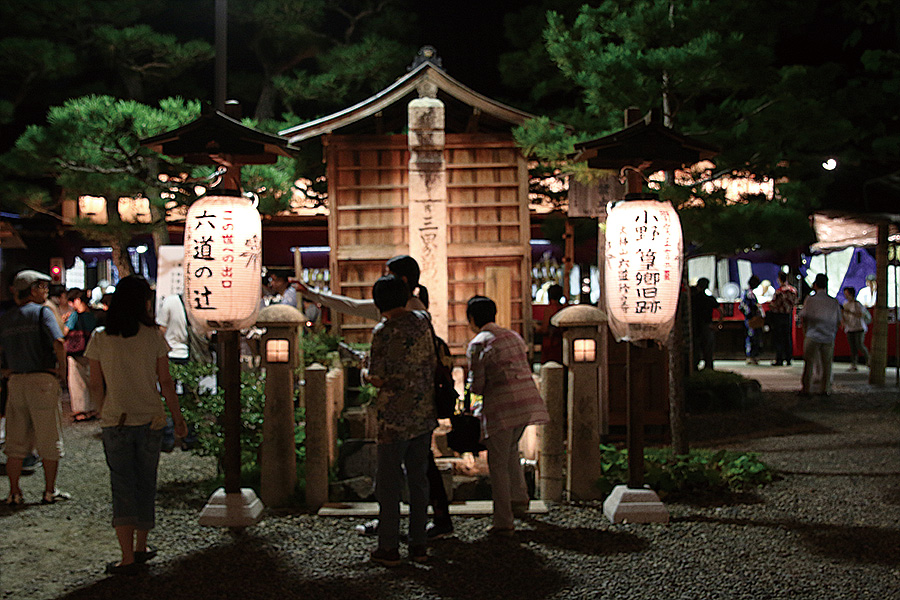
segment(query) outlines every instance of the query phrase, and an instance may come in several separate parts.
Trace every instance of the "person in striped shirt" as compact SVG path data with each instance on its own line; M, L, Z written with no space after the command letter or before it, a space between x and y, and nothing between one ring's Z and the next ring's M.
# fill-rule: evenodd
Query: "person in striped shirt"
M549 422L549 415L532 376L525 342L519 334L496 324L497 307L493 300L483 296L474 296L467 303L467 319L471 330L476 334L467 347L468 376L469 392L483 396L482 406L474 412L481 422L482 438L488 452L488 465L491 479L493 503L493 524L488 533L508 537L514 534L514 515L527 509L529 499L518 448L519 441L528 425Z

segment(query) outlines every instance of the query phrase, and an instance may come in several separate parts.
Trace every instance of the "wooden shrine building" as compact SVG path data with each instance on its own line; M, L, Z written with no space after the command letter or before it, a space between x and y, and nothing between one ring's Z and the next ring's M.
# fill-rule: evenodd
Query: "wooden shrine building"
M431 47L424 47L408 73L374 96L336 113L280 132L293 146L322 140L328 180L331 292L357 298L371 298L371 286L382 273L387 258L406 253L416 258L422 268L421 283L428 288L432 315L437 333L447 340L455 354L462 354L470 336L466 319L466 300L477 293L491 297L498 305L498 323L516 330L531 342L531 254L526 160L513 141L512 129L533 116L476 93L445 73ZM351 316L332 314L333 323L348 341L368 341L372 323Z

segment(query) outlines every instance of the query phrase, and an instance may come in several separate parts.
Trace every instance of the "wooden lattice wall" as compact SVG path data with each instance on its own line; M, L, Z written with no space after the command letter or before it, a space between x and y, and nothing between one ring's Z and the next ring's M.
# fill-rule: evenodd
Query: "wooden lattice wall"
M509 135L447 134L444 153L447 176L448 228L448 282L449 286L448 341L455 354L462 354L472 334L468 329L465 314L466 301L474 294L494 295L500 311L497 320L531 339L530 254L526 164ZM371 286L382 272L385 259L409 252L408 205L408 149L406 136L329 136L325 137L331 211L329 230L333 292L357 298L371 298ZM342 335L350 341L368 341L373 323L351 317L333 315Z

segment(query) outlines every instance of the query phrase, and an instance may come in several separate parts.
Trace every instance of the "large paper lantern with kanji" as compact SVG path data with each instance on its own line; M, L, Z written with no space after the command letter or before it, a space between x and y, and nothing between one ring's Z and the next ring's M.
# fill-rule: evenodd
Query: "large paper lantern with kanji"
M261 220L258 212L249 200L239 195L215 193L197 200L190 208L185 221L184 260L185 302L193 322L206 329L235 330L249 327L256 322L261 292Z
M630 195L623 201L609 203L606 230L606 259L605 288L609 326L618 341L654 340L664 345L674 323L680 291L682 267L682 229L677 213L670 202L661 202L653 194Z

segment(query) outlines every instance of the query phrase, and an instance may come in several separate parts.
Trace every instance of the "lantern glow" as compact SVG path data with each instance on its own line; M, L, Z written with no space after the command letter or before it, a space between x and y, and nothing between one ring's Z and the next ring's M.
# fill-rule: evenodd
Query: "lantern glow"
M573 342L573 356L574 362L594 362L596 359L596 340L592 339L575 339Z
M269 363L285 363L289 362L290 354L290 349L289 340L283 339L269 339L266 343L266 361Z
M194 322L207 329L236 330L245 328L256 322L261 292L261 222L259 214L248 200L240 196L212 195L200 199L190 207L185 221L184 260L185 303Z
M606 236L606 262L605 289L610 329L618 341L654 340L664 344L673 325L679 296L682 268L682 229L677 213L669 202L664 202L645 197L609 204Z

